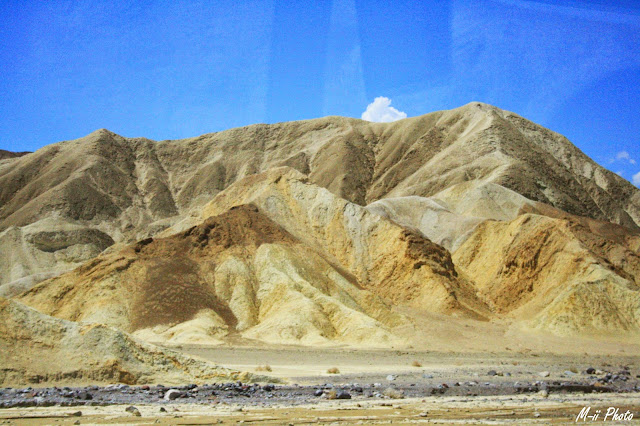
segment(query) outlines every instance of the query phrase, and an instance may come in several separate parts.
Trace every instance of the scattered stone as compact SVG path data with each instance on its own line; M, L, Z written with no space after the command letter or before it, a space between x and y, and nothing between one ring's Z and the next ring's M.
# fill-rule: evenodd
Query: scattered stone
M497 374L498 373L494 370L491 370L486 373L490 376L496 376Z
M84 400L92 400L93 398L93 397L89 392L85 391L79 391L76 393L76 397L79 399Z
M337 392L334 390L330 390L323 393L326 399L328 399L332 400L337 398Z
M397 375L396 375L391 374L386 377L386 380L391 381L395 381L397 377Z
M404 398L404 392L400 390L393 388L389 387L383 391L383 395L386 397L393 399L400 399Z
M68 415L76 417L80 417L82 416L82 412L81 411L78 411L71 413Z
M140 417L141 415L140 411L134 406L130 406L126 408L125 411L128 412L137 417Z
M339 391L338 393L337 391L336 399L352 399L351 394L346 391Z
M428 412L421 412L420 414L419 412L419 417L428 417Z
M165 393L164 398L166 400L174 400L182 396L183 394L182 392L176 389L170 389Z
M164 407L160 407L160 410L158 411L162 412L166 412L167 411Z
M551 374L547 371L544 371L539 373L539 375L542 377L549 377L550 375Z

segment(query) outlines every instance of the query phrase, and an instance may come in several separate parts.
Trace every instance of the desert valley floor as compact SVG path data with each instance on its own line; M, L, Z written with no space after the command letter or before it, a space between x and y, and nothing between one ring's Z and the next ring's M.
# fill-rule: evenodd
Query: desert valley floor
M183 398L167 401L161 396L170 386L156 393L156 386L149 386L149 391L127 386L109 391L86 388L94 396L91 401L78 400L73 404L35 408L13 407L0 410L0 419L12 423L40 425L47 424L110 424L130 423L143 424L236 424L240 422L255 424L437 424L453 422L504 424L520 423L541 424L560 424L573 423L583 407L592 407L592 413L601 409L603 418L609 407L619 408L619 413L637 413L640 408L640 358L636 355L553 355L546 353L457 353L375 350L289 348L185 347L184 351L239 370L260 371L267 365L272 369L268 373L281 383L254 385L245 392L231 383L216 387L200 386ZM333 392L350 394L350 399L337 399ZM135 405L140 417L126 410ZM329 368L339 368L339 374L327 374ZM585 371L590 368L596 370L591 375Z

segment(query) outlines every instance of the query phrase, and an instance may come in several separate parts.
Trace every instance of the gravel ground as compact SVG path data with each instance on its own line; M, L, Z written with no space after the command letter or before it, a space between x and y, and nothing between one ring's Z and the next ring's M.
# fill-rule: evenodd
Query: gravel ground
M519 381L509 381L491 371L479 381L454 382L435 384L427 377L424 383L408 383L396 376L390 375L385 382L371 383L351 383L341 384L327 383L315 386L230 383L218 383L169 387L160 384L151 386L130 386L122 384L106 386L31 388L5 388L0 390L0 408L25 407L112 405L119 404L149 404L168 405L180 403L209 404L213 403L242 404L267 406L277 404L299 405L311 403L320 399L352 399L357 400L415 398L430 396L470 396L536 394L601 393L629 393L640 392L640 380L633 378L623 370L619 374L603 373L600 377L592 375L564 381L553 380Z
M197 349L197 355L225 365L235 360L233 368L271 375L286 384L257 383L213 383L173 386L158 384L135 386L120 384L93 386L0 388L0 423L37 425L52 424L205 424L246 422L264 424L389 424L409 424L429 422L560 424L572 422L585 405L604 413L612 406L634 413L634 421L640 419L640 362L636 356L581 356L535 355L453 354L409 352L279 350L219 349ZM328 374L329 367L338 367L339 374Z

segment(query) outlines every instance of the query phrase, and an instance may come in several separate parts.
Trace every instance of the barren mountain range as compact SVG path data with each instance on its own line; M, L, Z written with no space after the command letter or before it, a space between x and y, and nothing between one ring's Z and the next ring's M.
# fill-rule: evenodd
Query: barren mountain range
M640 342L640 191L624 179L596 164L564 137L515 114L476 102L458 108L384 124L340 117L244 127L184 140L162 141L122 137L103 129L80 139L53 144L24 156L0 156L0 295L14 300L1 302L4 310L54 317L55 324L98 323L131 339L164 344L241 342L284 344L401 347L421 341L423 314L466 323L495 324L524 333L585 339L617 339Z

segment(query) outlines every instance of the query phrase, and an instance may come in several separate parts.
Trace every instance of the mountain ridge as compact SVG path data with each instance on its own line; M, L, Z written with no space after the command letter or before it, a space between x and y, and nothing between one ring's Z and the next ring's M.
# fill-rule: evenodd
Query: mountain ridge
M23 160L28 168L42 171L48 181L38 180L39 189L29 188L29 176L15 162L0 168L0 181L6 189L0 192L0 230L12 225L21 226L35 221L37 214L26 212L25 206L40 213L39 204L57 204L45 193L52 190L69 203L57 203L63 215L84 221L97 211L108 217L125 216L128 208L140 205L144 218L125 220L119 232L125 234L129 223L135 227L179 215L206 202L235 180L274 166L287 165L309 175L314 182L351 201L364 205L382 198L407 195L431 196L440 191L470 180L489 179L534 201L541 201L571 213L616 222L635 229L640 221L640 196L631 184L594 163L575 147L564 149L567 153L560 156L558 146L572 146L566 139L514 114L481 103L472 103L453 110L436 112L391 123L371 123L351 118L331 117L270 125L258 124L181 140L153 141L143 138L125 138L103 129L77 140L63 142L43 148L48 159L42 159L39 151ZM538 161L539 152L523 160L515 149L507 150L519 160L513 164L504 161L504 140L526 151L523 140L508 133L531 127L544 134L544 142L555 143L546 153L559 156L564 166L579 170L577 163L586 161L579 173L568 173L556 164L548 168L559 177L560 186L578 187L569 198L553 183L536 182L540 177L531 177L524 182L511 176L518 173L531 174L533 169L545 167ZM134 195L128 197L101 181L108 178L130 188ZM84 201L96 208L80 209L73 193L83 190L89 194ZM100 181L98 187L79 183L72 172ZM81 155L88 157L82 164L57 159L61 153L70 157ZM57 170L69 170L65 173L53 174L45 167L54 160ZM469 139L494 120L500 120L499 130L490 126L474 138ZM618 191L624 199L622 203L615 203L610 194ZM578 182L584 175L595 180L599 185ZM485 165L479 165L476 157L484 153ZM345 158L339 165L327 160L337 157ZM516 123L509 130L507 118ZM440 161L447 155L457 160ZM462 167L465 160L470 160L470 167ZM441 146L447 136L449 145ZM528 137L539 145L542 141Z
M242 127L182 140L153 141L145 138L125 138L103 128L79 139L54 144L23 157L0 162L0 292L67 320L106 322L149 341L168 343L201 341L218 344L233 334L270 343L371 345L412 340L396 334L396 327L412 329L416 321L395 311L405 309L458 321L513 323L526 329L567 336L607 333L628 337L640 331L640 190L594 162L562 136L510 112L478 102L461 107L383 124L338 117ZM193 239L188 232L212 233L210 225L227 219L291 239L268 241L256 234L233 231L239 245L205 244L208 251L198 251L202 241ZM165 290L192 308L182 316L167 316L162 323L146 323L151 311L145 303ZM593 306L606 302L600 311L577 304L578 299ZM151 248L159 250L155 259L144 256Z

